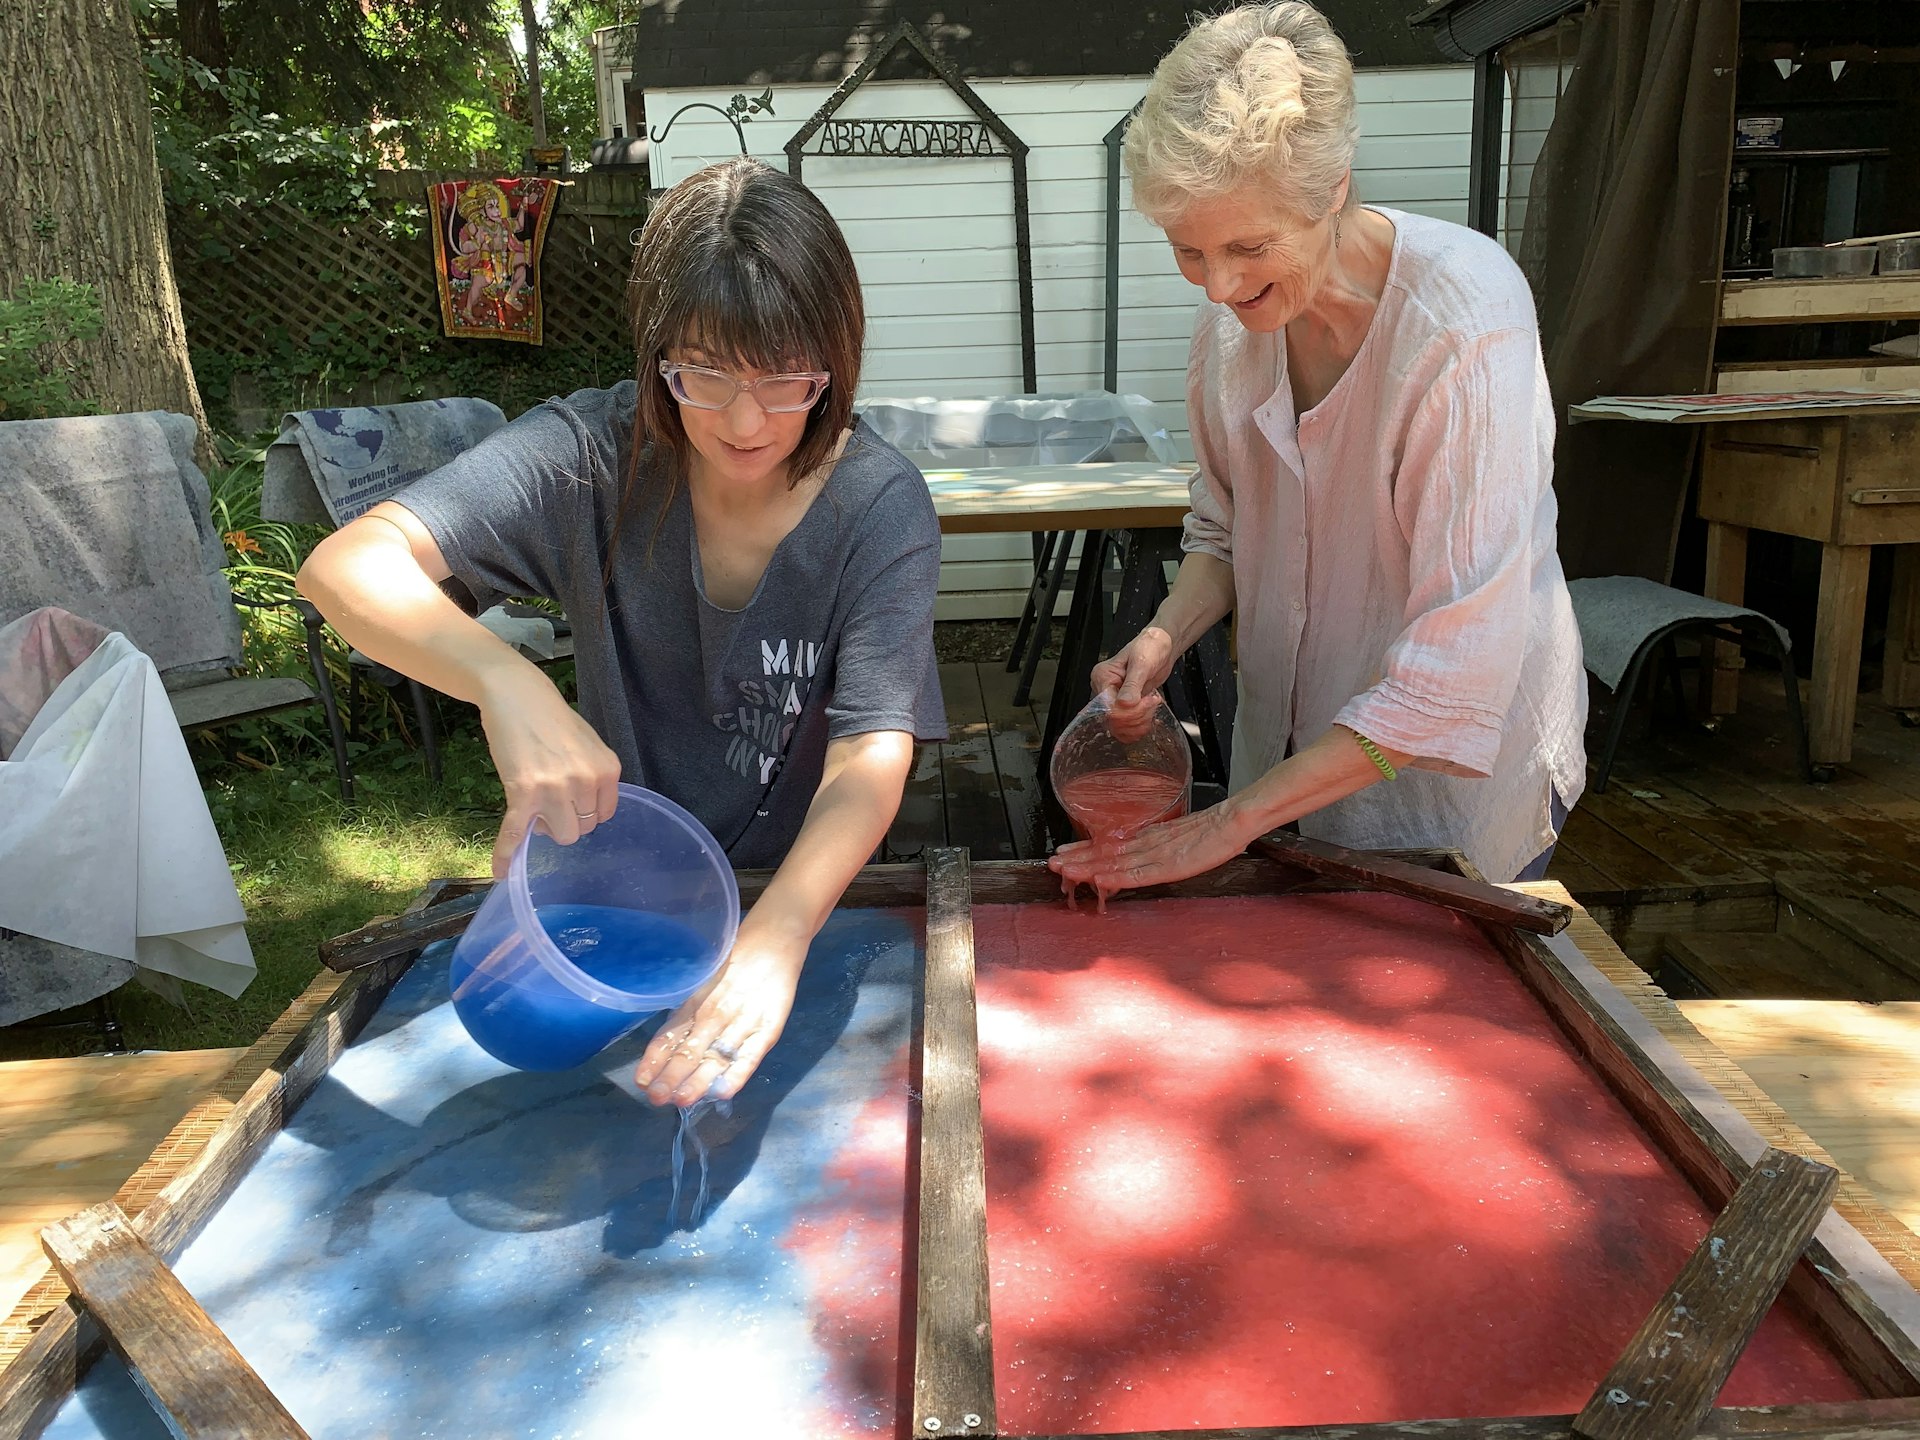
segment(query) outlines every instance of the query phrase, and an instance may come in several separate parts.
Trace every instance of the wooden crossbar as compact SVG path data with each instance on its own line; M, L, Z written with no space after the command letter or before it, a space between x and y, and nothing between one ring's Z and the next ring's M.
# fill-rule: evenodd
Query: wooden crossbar
M1566 928L1571 918L1571 908L1546 899L1504 889L1480 878L1359 851L1303 836L1278 833L1255 840L1250 848L1256 854L1309 871L1318 877L1361 885L1374 890L1406 896L1466 914L1479 920L1512 926L1538 934L1553 935Z
M1836 1168L1769 1146L1575 1420L1575 1430L1587 1440L1691 1440L1825 1214L1840 1181Z
M990 1435L997 1431L988 1273L984 1166L969 858L966 849L939 848L928 851L924 1004L921 1032L919 1187L915 1351L912 1391L914 1433L927 1436Z
M42 1246L68 1285L85 1306L171 1433L183 1440L309 1440L306 1433L171 1270L139 1236L127 1214L110 1202L91 1207L42 1230Z

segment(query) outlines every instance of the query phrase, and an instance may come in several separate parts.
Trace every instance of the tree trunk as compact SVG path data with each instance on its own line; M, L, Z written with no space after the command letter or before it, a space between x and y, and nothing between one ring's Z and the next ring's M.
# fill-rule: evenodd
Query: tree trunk
M177 0L177 16L184 77L184 100L189 112L201 120L218 121L225 118L225 100L219 91L203 89L194 79L193 70L196 62L224 80L231 62L228 44L221 19L218 0Z
M164 409L192 415L205 437L205 417L189 363L184 324L171 261L144 69L128 0L0 0L0 189L10 200L0 208L0 289L22 279L65 278L95 287L105 324L100 337L73 346L80 363L74 391L104 414Z
M520 0L526 44L526 70L528 82L530 112L534 146L545 147L548 143L543 101L540 62L540 27L533 0Z

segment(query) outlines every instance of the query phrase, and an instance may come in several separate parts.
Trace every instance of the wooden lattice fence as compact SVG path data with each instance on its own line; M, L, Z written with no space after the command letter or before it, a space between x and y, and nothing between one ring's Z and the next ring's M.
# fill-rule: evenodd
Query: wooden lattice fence
M171 215L175 264L190 344L197 354L212 351L239 363L270 360L311 343L314 337L349 329L371 349L371 369L427 342L460 351L520 349L502 342L444 339L433 274L433 245L424 217L410 236L371 221L346 224L317 220L285 204L273 203L249 211L223 210L217 217L180 213ZM645 215L608 213L604 203L569 206L570 189L563 191L547 232L541 267L545 346L616 353L629 344L624 296L634 236ZM424 202L424 178L413 194Z

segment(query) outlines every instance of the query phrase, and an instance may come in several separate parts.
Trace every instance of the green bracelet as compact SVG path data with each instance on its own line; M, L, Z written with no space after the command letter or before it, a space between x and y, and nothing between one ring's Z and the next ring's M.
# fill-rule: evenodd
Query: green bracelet
M1365 754L1375 765L1387 781L1397 780L1397 771L1375 743L1365 736L1354 732L1357 743Z

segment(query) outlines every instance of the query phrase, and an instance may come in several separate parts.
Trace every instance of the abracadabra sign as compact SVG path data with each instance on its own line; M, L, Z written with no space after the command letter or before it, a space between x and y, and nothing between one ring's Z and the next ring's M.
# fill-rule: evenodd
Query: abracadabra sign
M991 157L1008 153L985 124L977 120L904 119L828 119L819 127L803 153L821 156L940 158Z

